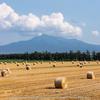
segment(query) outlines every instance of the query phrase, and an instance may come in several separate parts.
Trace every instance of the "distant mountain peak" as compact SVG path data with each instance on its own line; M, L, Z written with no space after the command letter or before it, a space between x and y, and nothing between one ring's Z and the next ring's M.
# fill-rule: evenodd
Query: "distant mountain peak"
M86 52L86 50L89 50L91 52L95 50L95 52L100 52L99 49L100 51L100 45L96 45L88 44L84 42L80 41L76 39L68 39L60 37L56 37L47 35L45 34L40 35L42 36L37 36L30 40L24 41L20 41L15 43L7 44L9 45L0 46L0 53L17 53L32 52L36 51L40 52L44 51L53 52L69 52L71 49L73 52L77 52L75 51L80 50L82 52Z

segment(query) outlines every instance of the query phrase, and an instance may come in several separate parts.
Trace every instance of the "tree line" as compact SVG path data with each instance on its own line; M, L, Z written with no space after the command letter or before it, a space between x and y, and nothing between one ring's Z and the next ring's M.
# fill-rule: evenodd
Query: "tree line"
M96 53L94 50L90 56L90 53L88 49L86 52L80 52L79 50L76 52L74 52L70 50L69 54L68 52L58 53L59 52L54 53L46 52L48 51L43 52L39 52L35 51L34 53L27 53L29 52L22 53L8 54L0 54L0 59L17 59L32 60L52 60L50 61L54 60L63 61L68 61L77 60L81 61L88 60L86 61L96 60L100 60L100 52Z

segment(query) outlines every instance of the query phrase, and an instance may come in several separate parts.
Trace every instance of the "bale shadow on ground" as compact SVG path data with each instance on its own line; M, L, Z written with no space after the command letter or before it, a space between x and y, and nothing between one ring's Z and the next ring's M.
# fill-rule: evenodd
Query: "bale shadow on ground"
M57 89L54 87L47 87L44 89Z

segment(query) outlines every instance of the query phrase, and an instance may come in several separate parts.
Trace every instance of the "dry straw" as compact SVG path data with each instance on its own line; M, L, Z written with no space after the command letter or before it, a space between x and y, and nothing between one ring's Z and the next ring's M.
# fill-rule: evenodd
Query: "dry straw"
M72 63L73 64L74 64L73 60Z
M27 63L26 66L30 66L31 65Z
M63 77L60 77L56 78L54 82L55 86L55 88L59 88L66 89L68 86L67 79Z
M55 65L57 64L53 64L53 67L57 66Z
M6 70L4 70L1 72L1 76L6 77L4 76L8 76L9 72Z
M19 66L19 63L17 63L17 66Z
M97 61L97 64L99 64L99 61Z
M84 61L84 64L86 64L86 61Z
M22 65L24 65L24 62L22 62Z
M51 64L51 61L49 61L49 64Z
M36 63L38 64L38 60Z
M3 63L1 62L0 62L1 65Z
M4 66L5 65L8 63L4 62Z
M87 74L87 79L95 79L95 73L92 71L88 71Z
M26 70L31 70L31 67L30 66L26 66Z
M27 61L24 62L27 63Z
M80 64L80 68L82 68L82 64Z
M83 65L83 62L80 62L81 65Z
M56 63L56 61L53 62Z
M43 64L42 60L41 63L42 64Z
M9 72L7 73L11 73L11 69L9 68L4 69Z
M10 63L12 64L14 62L11 61Z
M76 65L79 66L79 64Z
M17 62L14 63L17 64Z

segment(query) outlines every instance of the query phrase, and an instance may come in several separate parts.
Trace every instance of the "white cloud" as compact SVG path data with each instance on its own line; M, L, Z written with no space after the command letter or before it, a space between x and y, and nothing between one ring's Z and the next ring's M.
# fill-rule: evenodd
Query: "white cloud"
M64 19L63 15L59 12L60 13L53 13L49 16L47 15L43 15L41 18L41 19L31 13L30 12L28 16L24 15L19 16L17 13L15 13L13 9L9 6L4 3L3 3L1 4L0 5L0 31L12 31L16 32L19 31L17 32L21 31L24 35L24 31L26 35L32 35L36 36L37 35L46 34L58 36L58 35L61 36L82 36L82 29L79 27L75 27L71 25L67 22L62 21L64 20Z
M92 31L92 34L96 36L99 36L99 32L97 31Z
M86 26L86 24L84 23L81 24L84 26Z

